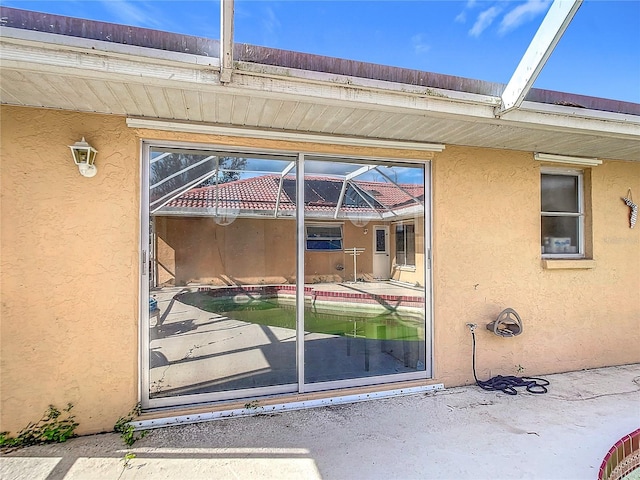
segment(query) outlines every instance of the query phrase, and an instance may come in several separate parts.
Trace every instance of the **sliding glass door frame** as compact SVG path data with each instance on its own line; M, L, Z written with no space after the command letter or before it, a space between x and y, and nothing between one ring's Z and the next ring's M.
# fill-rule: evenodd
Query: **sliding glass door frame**
M139 396L143 409L150 409L179 406L288 394L311 392L431 378L433 373L433 319L431 251L432 208L430 162L426 161L355 156L295 153L280 150L248 148L206 144L166 141L142 140L140 151L141 166L140 241L140 300L139 369L140 373ZM297 383L207 393L189 394L171 397L151 398L150 387L150 319L149 310L150 286L154 272L151 255L155 254L151 244L150 199L149 184L151 151L152 147L193 149L245 154L285 155L295 157L296 165L296 282L296 332L296 361ZM305 222L305 156L311 156L315 159L324 158L330 162L332 158L363 163L370 161L400 166L420 166L423 170L423 184L428 193L425 197L423 229L424 247L424 274L425 280L424 331L425 369L418 371L313 383L305 383L305 327L304 323L305 289L305 253L306 245Z

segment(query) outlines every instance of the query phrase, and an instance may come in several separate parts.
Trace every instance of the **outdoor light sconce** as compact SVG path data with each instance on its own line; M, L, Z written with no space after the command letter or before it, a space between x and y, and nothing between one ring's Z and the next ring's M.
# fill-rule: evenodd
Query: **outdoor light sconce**
M73 145L69 146L72 152L74 162L78 166L80 174L86 177L92 177L96 175L97 171L97 167L94 165L97 152L93 147L86 142L83 136L81 141L77 142Z

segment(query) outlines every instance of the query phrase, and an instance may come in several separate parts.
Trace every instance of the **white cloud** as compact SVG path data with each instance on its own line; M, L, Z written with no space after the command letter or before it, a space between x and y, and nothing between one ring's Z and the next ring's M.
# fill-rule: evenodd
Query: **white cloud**
M504 16L500 24L499 30L499 34L503 35L515 29L524 23L547 11L552 0L527 0L525 3L518 6L513 9Z
M156 12L152 2L145 2L125 0L104 0L100 3L118 20L115 21L128 25L134 25L149 28L159 28L166 29L166 22L159 21L162 17Z
M263 10L265 14L262 20L262 25L266 33L270 35L276 34L279 29L281 24L273 9L269 7Z
M467 12L463 11L455 17L455 22L460 23L465 23L466 21L466 13Z
M473 26L469 31L469 35L474 37L478 37L483 31L491 25L494 20L499 14L501 10L498 6L493 6L481 12L478 16Z
M415 34L411 39L413 47L415 53L419 55L427 53L431 47L427 42L423 34Z

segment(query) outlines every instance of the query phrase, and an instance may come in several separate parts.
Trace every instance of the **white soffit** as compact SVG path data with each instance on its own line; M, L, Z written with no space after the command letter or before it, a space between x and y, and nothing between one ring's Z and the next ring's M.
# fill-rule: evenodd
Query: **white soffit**
M307 141L371 145L375 142L399 142L394 148L424 149L426 145L461 145L535 152L540 150L569 155L640 161L640 116L555 104L524 101L521 107L496 118L493 110L501 102L499 97L335 74L245 62L235 62L231 83L220 83L220 64L217 58L124 45L0 26L1 100L5 104L119 115L139 119L157 119L178 124L184 129L183 121L196 125L224 125L235 130L225 135L237 135L243 130L267 139L266 131L291 139L291 132L309 136Z
M309 143L330 144L357 147L369 147L436 152L441 152L445 149L445 145L428 143L361 138L353 138L302 133L232 127L213 125L176 122L137 118L127 118L127 127L134 128L192 133L274 140L296 141Z

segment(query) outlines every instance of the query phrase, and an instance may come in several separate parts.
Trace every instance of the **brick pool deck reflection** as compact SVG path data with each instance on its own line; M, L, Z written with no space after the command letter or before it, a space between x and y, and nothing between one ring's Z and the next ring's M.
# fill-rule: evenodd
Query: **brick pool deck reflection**
M377 304L389 306L400 305L408 307L423 308L425 303L424 288L408 286L387 282L344 282L342 283L322 283L310 285L305 285L304 290L305 297L309 297L314 301L323 301L365 304ZM220 296L262 294L270 294L276 296L289 295L294 296L297 289L295 285L276 285L260 286L249 285L245 286L215 287L197 287L198 291L205 292L212 296Z

